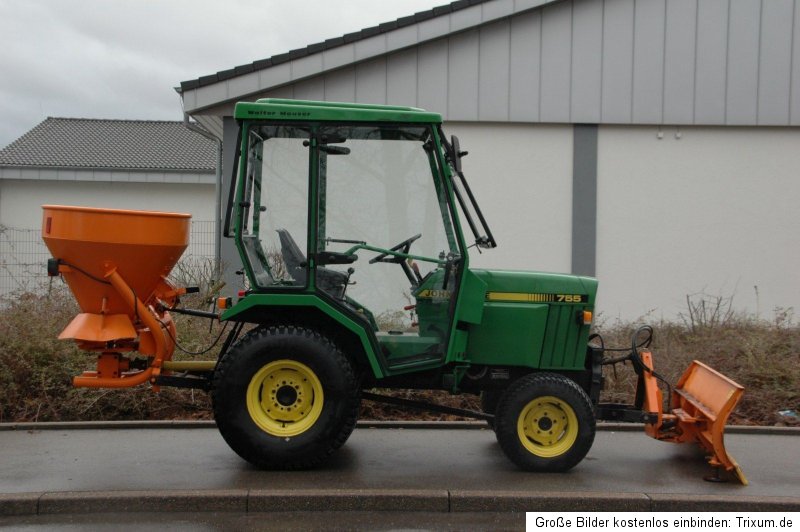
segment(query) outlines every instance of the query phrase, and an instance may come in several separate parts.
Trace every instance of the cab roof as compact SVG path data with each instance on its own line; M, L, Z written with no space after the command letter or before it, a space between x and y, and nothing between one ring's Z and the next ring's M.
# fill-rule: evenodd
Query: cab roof
M267 98L260 99L255 102L240 102L236 104L234 114L235 118L241 120L283 120L295 122L300 121L381 122L420 123L429 123L440 124L443 120L439 113L428 112L419 108L400 106L318 101Z

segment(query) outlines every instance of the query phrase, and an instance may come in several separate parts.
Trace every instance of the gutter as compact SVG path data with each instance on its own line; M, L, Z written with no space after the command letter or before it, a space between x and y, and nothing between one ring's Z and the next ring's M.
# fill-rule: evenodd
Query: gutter
M222 205L221 196L222 192L221 188L222 170L223 162L222 158L223 150L223 142L205 129L195 123L191 122L188 113L183 112L183 124L186 128L207 138L215 142L217 146L217 159L215 177L215 212L214 219L215 223L214 248L216 267L219 268L221 264L221 209Z

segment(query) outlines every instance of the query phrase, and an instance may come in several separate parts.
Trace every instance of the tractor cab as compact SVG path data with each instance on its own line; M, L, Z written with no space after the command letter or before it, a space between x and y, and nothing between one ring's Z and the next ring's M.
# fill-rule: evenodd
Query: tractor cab
M387 371L443 362L446 357L461 274L466 264L465 247L454 206L452 180L460 154L440 136L441 116L412 108L335 107L319 102L271 100L237 106L237 116L247 117L248 109L273 109L276 118L242 119L238 183L231 196L225 231L235 237L246 272L248 293L282 296L311 294L368 331L379 346L379 358ZM465 201L459 189L456 193L481 246L495 246L488 235L478 234L471 212L478 207Z

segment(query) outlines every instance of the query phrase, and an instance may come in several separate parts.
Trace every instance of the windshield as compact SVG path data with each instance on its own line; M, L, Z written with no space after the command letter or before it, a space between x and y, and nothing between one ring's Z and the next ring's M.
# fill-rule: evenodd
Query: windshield
M447 193L438 170L429 128L425 126L358 126L321 127L318 136L320 140L319 175L320 198L317 245L320 252L330 250L340 252L351 250L359 255L359 263L353 265L357 270L353 278L357 282L348 289L348 295L379 314L403 308L413 300L413 293L427 277L457 256L457 245L447 203ZM389 250L396 254L382 254L380 250Z

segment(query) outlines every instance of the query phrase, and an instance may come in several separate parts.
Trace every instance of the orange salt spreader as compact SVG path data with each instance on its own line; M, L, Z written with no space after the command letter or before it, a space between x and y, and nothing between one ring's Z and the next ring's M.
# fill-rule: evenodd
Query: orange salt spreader
M73 339L81 349L98 353L97 369L73 378L74 386L122 388L154 381L174 353L175 326L164 306L172 306L187 289L174 287L166 278L189 244L190 215L186 214L48 205L43 205L42 238L54 258L48 262L48 274L63 276L82 310L62 332L58 339ZM150 360L129 360L123 353L136 351Z

